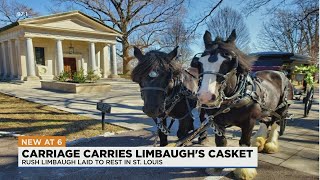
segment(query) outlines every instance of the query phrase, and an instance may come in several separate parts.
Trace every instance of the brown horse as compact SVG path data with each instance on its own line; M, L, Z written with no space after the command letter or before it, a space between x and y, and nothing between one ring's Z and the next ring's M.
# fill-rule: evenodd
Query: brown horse
M231 107L229 111L214 117L214 124L220 131L219 135L215 134L215 142L217 146L227 146L227 140L225 137L225 128L232 126L237 126L241 128L241 138L239 142L240 146L257 146L259 151L263 150L268 153L274 153L278 151L278 140L277 123L287 115L287 110L289 106L287 101L293 97L292 86L289 81L283 73L274 71L260 71L253 75L250 75L250 68L255 59L246 55L237 48L235 44L236 36L235 30L233 30L229 38L225 41L218 37L213 41L210 32L206 31L203 38L205 46L205 50L200 57L195 57L190 65L198 69L200 78L197 96L201 104L207 106L206 112L209 116L224 108ZM256 169L236 169L235 174L238 178L245 179L252 179L256 174ZM252 132L257 119L260 120L260 128L253 138L252 142L250 141ZM271 126L271 130L268 138L267 131L269 126Z

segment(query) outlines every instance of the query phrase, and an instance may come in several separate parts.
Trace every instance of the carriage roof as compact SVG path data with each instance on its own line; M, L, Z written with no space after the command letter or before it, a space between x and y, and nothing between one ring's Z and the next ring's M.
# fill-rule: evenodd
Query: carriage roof
M312 58L308 56L291 53L285 52L260 52L256 53L253 53L249 55L257 57L257 61L254 63L253 67L253 71L264 70L281 70L281 67L285 64L292 66L298 65L305 64L305 65L314 64L314 61L312 61Z

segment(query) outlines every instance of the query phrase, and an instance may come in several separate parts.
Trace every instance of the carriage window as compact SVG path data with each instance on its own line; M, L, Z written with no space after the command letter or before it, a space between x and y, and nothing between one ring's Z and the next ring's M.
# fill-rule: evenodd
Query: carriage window
M42 47L35 47L35 54L36 64L41 65L45 65L45 59L44 48Z

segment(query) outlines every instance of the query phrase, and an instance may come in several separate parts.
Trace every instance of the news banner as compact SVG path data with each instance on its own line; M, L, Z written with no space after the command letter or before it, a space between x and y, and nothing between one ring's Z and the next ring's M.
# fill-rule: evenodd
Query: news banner
M18 166L21 167L236 167L257 167L258 163L257 147L66 147L66 138L62 136L21 136L18 140L18 144L19 148L18 153Z

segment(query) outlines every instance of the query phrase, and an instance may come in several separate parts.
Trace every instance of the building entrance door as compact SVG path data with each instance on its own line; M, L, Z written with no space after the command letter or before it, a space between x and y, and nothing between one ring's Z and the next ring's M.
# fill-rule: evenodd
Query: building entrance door
M73 76L76 71L76 59L74 58L63 58L64 62L64 72L70 72L72 76Z

